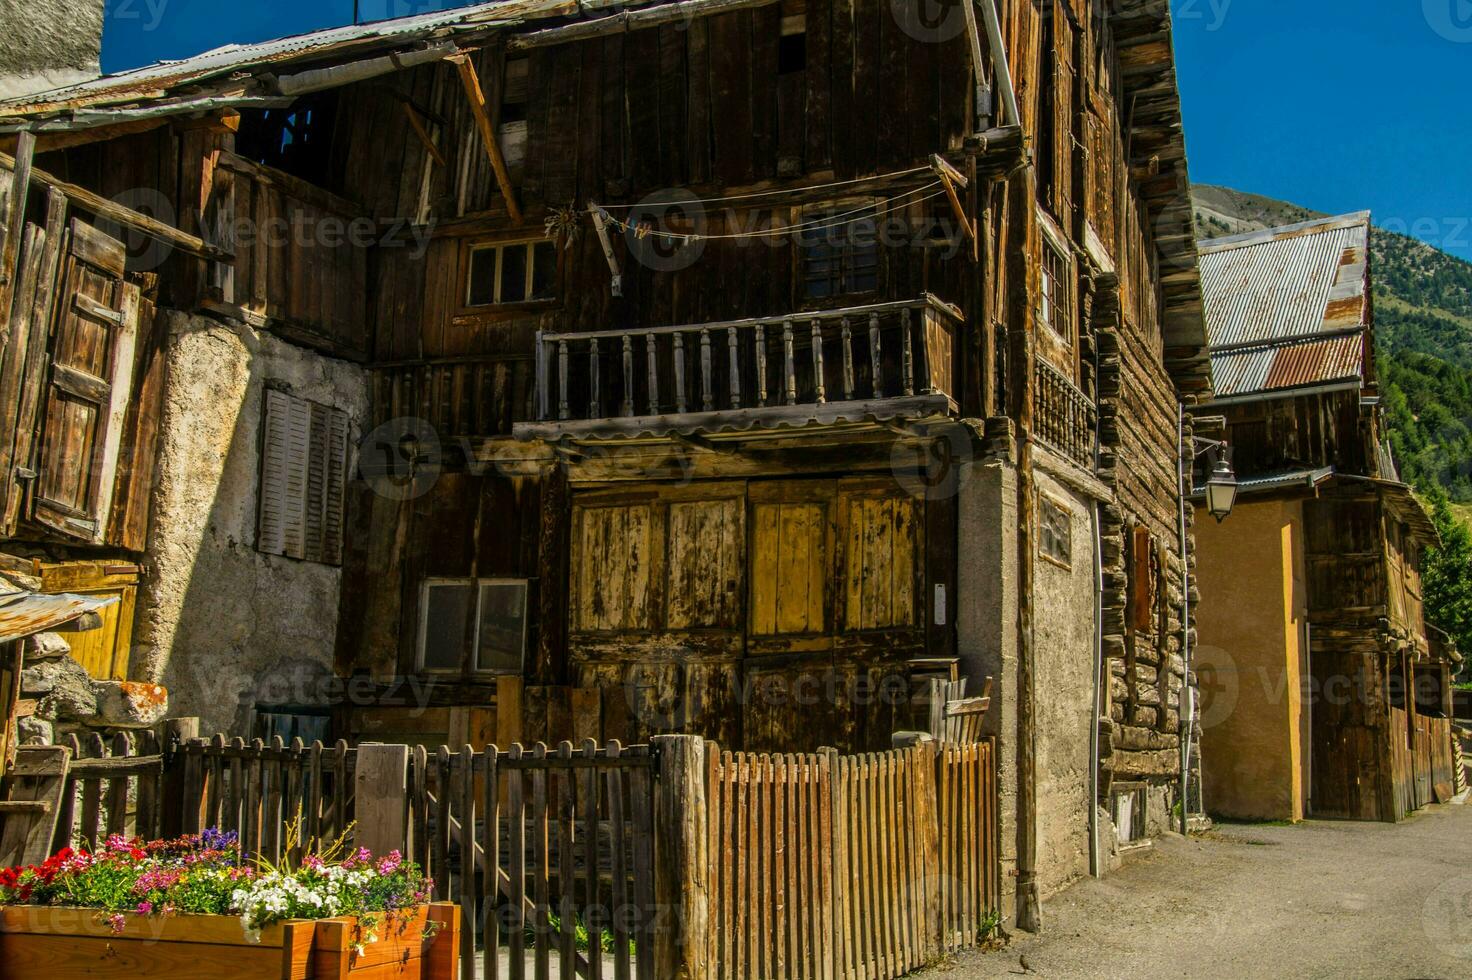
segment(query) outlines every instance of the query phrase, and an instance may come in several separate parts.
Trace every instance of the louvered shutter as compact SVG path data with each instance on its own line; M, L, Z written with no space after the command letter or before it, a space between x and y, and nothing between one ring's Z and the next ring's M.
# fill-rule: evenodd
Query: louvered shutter
M340 564L347 449L347 416L340 410L301 399L279 390L266 390L257 549L261 552L332 564Z
M1053 162L1056 169L1051 186L1053 194L1051 203L1056 218L1070 237L1074 234L1073 193L1073 167L1076 156L1075 117L1075 77L1074 58L1075 30L1067 2L1057 1L1054 13L1055 75L1054 80L1053 120L1055 152Z
M130 387L136 337L139 291L124 282L125 249L123 244L75 218L71 224L67 257L53 333L50 369L39 436L30 514L35 521L66 535L101 542L106 527Z

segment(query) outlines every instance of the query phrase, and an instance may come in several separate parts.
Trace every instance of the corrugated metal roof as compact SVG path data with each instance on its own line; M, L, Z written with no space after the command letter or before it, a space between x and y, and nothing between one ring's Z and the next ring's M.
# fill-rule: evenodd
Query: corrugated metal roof
M119 601L119 596L94 597L64 593L44 594L20 590L0 595L0 642L9 642L57 628L90 612L96 612Z
M1368 328L1370 296L1368 268L1369 212L1360 213L1203 242L1200 259L1205 317L1211 350L1214 385L1219 398L1364 377L1364 331Z
M238 84L237 73L342 54L397 46L439 35L494 29L526 18L570 15L581 9L576 0L494 0L486 3L365 24L339 27L251 44L229 44L186 59L161 62L50 91L0 102L0 116L29 115L162 98L173 89L215 78Z

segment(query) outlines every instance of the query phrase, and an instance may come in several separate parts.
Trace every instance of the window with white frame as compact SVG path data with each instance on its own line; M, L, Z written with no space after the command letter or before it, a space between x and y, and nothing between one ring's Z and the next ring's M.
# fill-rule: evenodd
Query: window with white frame
M1075 337L1075 322L1073 301L1072 263L1066 251L1058 247L1046 234L1043 239L1043 251L1040 320L1068 345L1072 347Z
M525 241L470 245L465 304L469 307L504 305L550 300L555 296L557 257L554 243L548 238Z
M422 672L460 674L521 673L526 645L528 581L524 579L470 578L428 578L422 583L417 667Z

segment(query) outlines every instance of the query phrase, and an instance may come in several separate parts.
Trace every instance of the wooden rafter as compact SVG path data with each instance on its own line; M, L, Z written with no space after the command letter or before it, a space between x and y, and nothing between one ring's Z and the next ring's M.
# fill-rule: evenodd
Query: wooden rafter
M456 66L478 127L481 133L484 146L493 168L499 188L513 223L519 225L523 223L523 215L515 199L514 191L486 104L484 94L474 66L468 54L461 53L448 58Z
M971 241L973 262L979 260L979 237L976 223L968 218L957 192L957 187L966 188L969 183L966 177L940 156L933 153L930 158L931 167L943 185L955 217Z

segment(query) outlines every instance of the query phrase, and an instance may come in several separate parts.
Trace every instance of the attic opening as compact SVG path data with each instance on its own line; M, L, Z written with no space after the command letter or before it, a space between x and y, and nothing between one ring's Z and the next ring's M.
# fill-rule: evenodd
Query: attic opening
M243 109L236 139L236 151L239 155L321 186L327 185L332 138L338 102L338 91L331 90L303 96L287 108Z
M806 67L806 22L805 13L784 14L781 23L781 35L779 39L777 54L777 66L779 76L787 75L803 72Z

